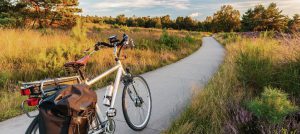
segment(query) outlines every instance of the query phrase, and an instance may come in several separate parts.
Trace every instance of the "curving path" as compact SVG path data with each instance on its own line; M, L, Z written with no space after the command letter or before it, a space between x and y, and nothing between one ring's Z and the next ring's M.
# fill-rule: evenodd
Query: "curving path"
M194 92L192 87L201 87L199 88L193 88L196 89L200 89L204 86L217 70L219 66L222 62L225 54L225 50L214 38L210 37L203 37L203 46L193 54L175 63L141 75L147 80L152 94L153 104L152 113L149 124L143 131L139 132L132 131L127 125L125 121L122 113L121 102L121 92L118 92L118 96L115 104L117 111L116 124L117 122L116 134L121 134L146 133L152 134L159 133L168 127L172 121L180 114L188 102ZM0 122L0 134L23 134L32 119L29 119L26 115L22 115L2 122ZM99 100L97 101L102 102L102 97L105 91L106 90L98 90L97 92Z

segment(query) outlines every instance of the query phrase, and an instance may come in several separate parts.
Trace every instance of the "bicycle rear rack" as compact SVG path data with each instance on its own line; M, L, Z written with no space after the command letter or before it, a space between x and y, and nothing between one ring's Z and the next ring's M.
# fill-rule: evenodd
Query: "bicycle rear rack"
M47 88L49 87L53 87L58 86L64 84L66 85L71 84L78 84L82 83L81 77L79 76L73 76L69 77L64 77L52 79L42 80L30 82L22 83L21 85L23 86L20 88L28 88L34 86L34 87L38 87L42 95L42 97L46 97L47 95ZM25 109L25 102L28 100L24 100L21 105L21 108L24 113L30 118L33 118L37 116L38 115L33 116L29 114L29 111ZM42 100L42 98L39 103L40 104ZM38 106L35 107L38 108Z

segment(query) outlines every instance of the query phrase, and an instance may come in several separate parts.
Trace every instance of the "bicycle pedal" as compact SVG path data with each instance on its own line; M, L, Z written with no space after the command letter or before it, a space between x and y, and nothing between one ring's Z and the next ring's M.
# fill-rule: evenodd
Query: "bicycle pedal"
M106 112L107 117L115 117L116 115L116 109L114 108L109 108Z

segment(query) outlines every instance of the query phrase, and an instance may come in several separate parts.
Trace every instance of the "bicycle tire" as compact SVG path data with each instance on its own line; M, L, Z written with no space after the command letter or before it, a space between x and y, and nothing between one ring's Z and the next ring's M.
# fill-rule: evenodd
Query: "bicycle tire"
M32 122L31 122L29 126L26 130L25 134L39 134L39 129L38 131L39 126L38 122L39 120L38 121L39 116L36 116ZM99 116L97 114L94 116ZM99 117L94 117L97 118ZM100 124L99 125L100 127Z
M38 128L38 116L36 116L32 122L30 124L25 133L26 134L32 134L33 131L34 133L34 130Z
M126 122L130 128L136 131L140 131L144 129L147 125L150 119L152 108L152 99L150 89L145 79L141 76L133 76L132 78L133 82L135 78L138 78L143 81L144 84L146 88L148 93L149 93L149 112L148 112L144 122L139 126L135 125L130 119L125 102L127 100L125 100L126 98L127 90L126 90L130 84L125 85L123 90L122 97L122 108L124 117Z

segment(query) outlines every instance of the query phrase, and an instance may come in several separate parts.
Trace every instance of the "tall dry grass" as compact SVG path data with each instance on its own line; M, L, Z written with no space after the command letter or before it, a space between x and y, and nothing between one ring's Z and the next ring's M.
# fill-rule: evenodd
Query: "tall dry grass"
M0 121L17 115L22 113L19 107L24 98L19 95L17 86L19 81L29 81L63 76L67 75L63 67L63 64L69 61L73 61L80 58L84 55L83 51L92 46L98 41L108 41L108 36L116 34L119 38L125 32L135 41L136 48L132 49L125 49L122 54L127 56L127 59L122 61L125 67L130 67L134 74L140 74L171 63L176 61L190 54L201 46L201 33L194 33L174 31L168 31L170 35L174 35L179 40L183 40L178 43L179 49L165 49L159 40L162 34L162 30L152 30L135 28L128 31L125 31L119 28L112 28L102 27L96 28L93 26L88 26L82 25L76 27L71 31L62 31L49 29L38 31L32 30L10 29L1 29L0 32L0 88ZM93 55L85 70L87 76L92 77L112 67L115 63L113 56L113 49L104 48ZM113 79L113 76L110 76L98 83L97 87L103 86ZM186 42L180 37L185 37L190 35L195 42ZM84 33L85 30L87 34Z

